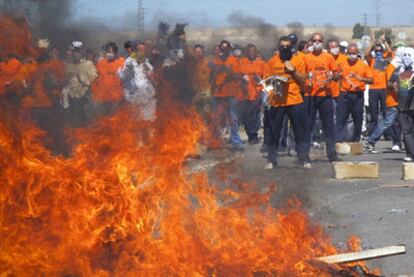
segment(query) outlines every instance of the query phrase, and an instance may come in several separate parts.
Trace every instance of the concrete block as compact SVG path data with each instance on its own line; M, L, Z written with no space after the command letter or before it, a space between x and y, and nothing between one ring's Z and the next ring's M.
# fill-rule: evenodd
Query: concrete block
M358 155L363 154L364 150L364 148L362 144L361 143L349 142L345 142L341 143L336 143L336 150L338 154L347 155Z
M403 163L402 170L402 178L405 180L414 180L414 163Z
M379 164L376 162L335 162L333 163L335 174L335 178L338 179L377 179L379 176Z

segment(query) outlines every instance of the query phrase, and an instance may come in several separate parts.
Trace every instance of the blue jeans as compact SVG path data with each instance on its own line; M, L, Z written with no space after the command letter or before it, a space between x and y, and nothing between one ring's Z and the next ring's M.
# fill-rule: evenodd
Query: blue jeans
M370 117L369 128L369 132L370 136L377 128L378 124L379 113L381 112L384 118L386 113L385 96L386 94L385 89L370 89L369 92L369 111Z
M240 129L239 121L238 102L235 97L214 97L213 102L213 109L215 112L214 118L216 119L214 126L216 127L218 133L220 128L227 127L230 129L230 141L231 145L236 146L242 146L242 141L239 134L239 127Z
M377 128L374 130L368 138L368 142L371 144L374 144L379 141L379 140L385 131L387 129L392 126L398 115L398 111L397 107L391 107L386 110L386 112L385 116L382 121L378 124Z
M322 124L322 129L324 134L326 145L326 152L328 159L332 160L336 157L334 125L334 111L333 100L331 96L305 96L305 109L307 109L307 140L308 149L310 149L312 134L313 133L316 120L316 115L319 111L319 117Z
M238 102L239 120L243 125L249 140L249 141L253 140L258 139L258 132L261 126L260 110L261 106L260 99L251 101L249 100L243 100Z
M270 107L268 114L268 119L271 123L270 126L270 134L268 142L268 161L275 164L277 161L277 152L279 144L285 116L287 115L291 123L294 133L294 135L298 157L300 163L309 162L309 149L307 145L306 120L306 114L304 111L304 103L299 104L283 107Z
M336 135L336 140L339 142L347 141L346 134L346 129L348 122L349 115L351 115L353 120L354 128L354 132L352 136L351 141L355 142L359 142L361 136L362 128L363 117L364 103L364 94L362 90L358 92L341 92L338 98L337 116Z

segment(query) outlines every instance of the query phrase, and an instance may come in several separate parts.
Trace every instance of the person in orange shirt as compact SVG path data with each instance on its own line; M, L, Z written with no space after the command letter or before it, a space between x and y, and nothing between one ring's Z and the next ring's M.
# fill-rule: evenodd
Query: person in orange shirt
M336 141L341 142L346 141L345 131L350 113L352 116L354 127L354 132L350 141L359 142L361 135L363 118L364 96L365 85L373 83L372 73L368 65L358 58L358 48L356 44L351 44L348 48L348 61L342 64L341 69L340 94L338 98L338 107L336 135Z
M266 143L268 152L268 163L265 169L271 169L277 166L277 152L284 118L286 113L291 123L294 133L298 158L298 163L306 168L310 168L309 149L307 146L306 123L306 114L304 111L303 98L301 92L301 86L306 79L304 62L297 55L293 56L291 45L291 40L286 36L282 36L279 41L279 50L266 64L264 77L267 78L271 76L278 76L279 80L274 83L274 90L270 91L267 98L267 102L270 107L268 114L268 119L271 125L270 134Z
M263 78L265 62L258 57L256 45L250 44L245 48L245 56L240 61L240 72L243 76L242 85L242 90L245 90L246 92L238 103L239 107L240 120L243 125L248 137L248 142L251 144L259 144L258 132L261 125L260 114L261 102L260 104L261 96L261 87L256 84Z
M110 42L105 45L105 56L97 63L96 67L98 75L92 86L92 95L94 103L94 116L108 115L114 112L121 104L123 100L123 91L122 82L117 73L120 68L123 67L125 61L123 57L118 57L118 47L114 42Z
M319 112L319 116L321 121L326 143L326 150L327 156L330 162L337 160L337 155L335 147L334 120L334 109L332 95L332 90L331 83L337 78L338 72L338 66L332 55L323 51L323 36L319 33L314 33L311 38L313 51L305 56L305 61L306 71L308 75L305 86L305 105L308 110L308 147L310 148L312 138L312 134L315 123L317 110Z
M244 151L243 144L239 134L239 118L237 100L241 98L241 80L242 78L240 74L239 62L237 58L231 55L232 47L230 43L224 40L219 45L218 55L213 60L211 64L211 73L210 77L212 85L213 104L215 113L213 118L215 125L217 138L220 136L220 129L224 127L229 127L230 131L230 139L231 149L237 151Z
M342 63L347 61L347 56L344 54L340 52L340 50L339 43L335 40L329 40L327 44L328 48L328 52L332 55L339 68L341 68L340 67ZM331 82L331 86L332 96L333 97L335 101L339 95L340 92L339 87L339 79L336 79Z
M380 111L385 118L386 108L385 102L387 83L385 71L387 66L389 63L389 57L392 55L388 52L387 52L383 45L378 42L372 49L372 51L370 55L366 57L366 59L371 69L374 82L369 88L369 104L370 122L368 130L370 135L376 130L378 123L379 115Z
M386 130L394 124L398 117L398 98L397 94L398 88L398 84L397 79L394 74L395 68L391 63L385 68L385 74L387 82L386 98L385 100L387 108L386 113L382 121L378 124L377 128L373 131L364 144L364 148L370 153L378 153L375 149L375 145L379 140Z

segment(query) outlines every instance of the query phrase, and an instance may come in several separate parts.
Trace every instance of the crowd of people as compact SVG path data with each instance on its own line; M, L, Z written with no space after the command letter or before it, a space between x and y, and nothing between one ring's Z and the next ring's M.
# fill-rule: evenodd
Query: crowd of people
M186 41L185 26L178 24L170 35L159 35L154 43L147 41L128 41L124 43L124 55L116 43L108 42L99 54L87 49L82 41L73 41L60 60L58 49L51 47L50 40L42 39L38 41L36 58L10 56L0 63L0 96L14 103L57 140L61 139L63 127L83 127L94 119L112 114L125 105L133 105L140 120L151 122L157 119L157 108L160 101L175 99L185 107L191 107L196 109L213 135L234 151L244 151L246 144L262 144L261 148L267 159L266 169L277 168L281 147L288 147L296 153L298 166L311 169L310 148L324 142L328 161L333 162L339 160L335 145L339 142L359 142L364 138L364 146L367 152L376 153L375 146L382 136L391 138L393 151L401 151L403 140L406 153L406 162L414 159L414 101L413 76L414 49L403 44L392 46L390 40L383 35L363 50L356 44L332 39L325 41L322 33L315 33L307 40L299 40L295 34L280 37L270 59L266 60L254 44L249 44L244 47L237 46L226 40L221 41L209 54L201 43L190 47ZM249 141L242 141L240 134L242 128L246 134ZM66 150L54 148L55 153L62 154ZM263 128L263 141L258 134ZM16 96L15 91L23 91ZM363 132L364 123L367 129ZM202 143L209 144L206 139Z

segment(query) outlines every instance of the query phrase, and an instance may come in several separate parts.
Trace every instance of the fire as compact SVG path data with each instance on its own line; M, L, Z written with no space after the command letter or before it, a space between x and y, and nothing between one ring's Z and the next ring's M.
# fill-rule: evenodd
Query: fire
M195 152L197 143L206 131L202 120L193 109L184 111L170 102L162 104L156 121L152 123L137 121L134 112L125 107L113 116L105 118L84 129L71 131L71 137L76 145L70 158L54 156L43 145L45 134L32 123L8 112L7 102L0 98L0 205L0 276L333 276L348 266L328 266L314 261L315 257L336 254L337 250L320 226L312 223L298 200L290 200L286 209L277 210L268 203L275 188L270 187L266 193L256 193L248 183L239 183L237 189L220 190L210 182L206 173L188 174L185 165L187 155ZM153 130L151 143L140 143L141 130ZM37 70L37 75L48 71Z
M314 257L337 253L320 226L311 224L299 201L291 200L286 210L276 210L268 204L273 189L263 194L253 193L245 183L241 185L238 192L229 189L220 191L210 184L206 174L186 175L184 163L186 155L193 152L202 130L199 117L185 117L175 112L169 112L157 121L152 144L142 146L137 143L138 132L144 123L134 121L127 110L113 116L77 133L73 136L80 142L69 159L52 156L41 144L42 132L27 124L18 125L2 120L0 131L1 168L0 213L0 271L7 275L136 276L251 276L255 274L287 276L329 276L336 269L312 262Z

